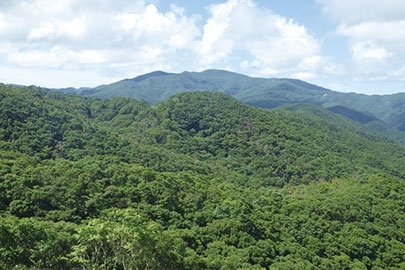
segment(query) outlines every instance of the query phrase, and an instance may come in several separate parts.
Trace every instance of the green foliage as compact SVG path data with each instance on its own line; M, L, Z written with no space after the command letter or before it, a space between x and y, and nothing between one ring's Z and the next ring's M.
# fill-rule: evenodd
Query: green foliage
M405 226L403 215L405 211L404 148L366 130L362 126L324 110L310 106L286 107L271 111L249 107L226 95L204 92L177 95L155 106L125 98L102 100L59 94L35 88L19 88L0 85L1 108L0 129L0 269L39 269L401 269L405 262Z
M156 222L148 221L140 216L137 212L132 209L122 210L114 210L106 211L100 218L90 220L86 225L79 227L75 236L77 244L72 247L72 251L69 255L72 261L86 268L93 269L97 268L106 269L178 269L181 265L181 256L185 249L185 246L181 239L177 239L171 235L169 231L163 231L163 227Z
M4 269L10 269L14 268L23 269L50 269L62 269L73 268L67 257L74 242L73 234L76 226L65 222L56 222L42 221L35 219L29 219L25 218L19 219L10 216L0 218L0 266Z
M110 98L115 96L128 97L146 101L151 104L160 102L176 94L192 91L199 91L203 90L228 94L250 105L268 109L290 104L311 104L330 109L353 120L364 124L371 129L391 138L400 143L404 143L403 139L405 130L404 117L405 94L401 93L397 94L380 96L376 95L371 96L360 94L335 92L303 81L292 79L274 79L254 78L239 74L220 70L208 70L201 72L185 72L178 74L173 74L161 72L154 72L131 79L124 80L108 85L104 85L91 89L78 89L73 92L86 96L101 98ZM379 126L367 125L371 122L376 122ZM59 89L64 92L67 89Z

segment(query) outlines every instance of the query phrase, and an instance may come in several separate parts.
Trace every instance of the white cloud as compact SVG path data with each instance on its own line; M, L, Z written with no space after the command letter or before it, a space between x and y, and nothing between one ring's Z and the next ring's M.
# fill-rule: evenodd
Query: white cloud
M79 18L73 19L73 20L65 22L46 22L41 25L37 28L33 28L29 33L27 37L28 41L37 41L46 40L51 41L59 38L60 37L74 38L78 38L83 34L85 27L85 23L83 19Z
M314 73L320 66L303 64L311 59L321 59L319 42L308 33L307 29L290 19L274 14L270 11L256 6L251 0L230 0L222 4L212 5L209 9L211 15L205 25L199 52L202 66L219 65L227 59L234 61L234 66L240 66L245 73L264 76L293 76L299 72Z
M213 5L209 8L211 13L211 17L207 21L207 22L204 26L204 30L200 46L197 49L197 53L201 54L201 63L204 65L209 65L216 61L223 61L223 59L231 54L233 47L234 42L233 38L228 35L230 29L231 21L231 16L232 11L239 3L235 0L231 0L227 2L222 4Z
M344 22L346 24L357 24L366 21L393 21L402 20L405 16L405 2L402 0L354 0L316 0L316 2L322 6L324 12L335 20L340 23Z
M195 25L194 19L185 17L181 11L182 10L173 5L171 11L164 14L160 12L154 5L150 4L145 7L142 13L126 13L117 15L117 19L124 33L130 36L133 41L150 45L175 49L180 49L189 48L192 44L195 37L199 35L199 30Z
M201 33L195 22L198 18L194 16L188 17L184 15L182 9L173 5L169 11L163 13L154 6L143 1L124 0L119 3L113 0L98 1L94 0L83 1L75 0L18 0L2 2L0 10L0 48L4 49L0 51L0 67L18 68L30 72L35 68L49 72L50 68L67 71L71 74L76 70L81 73L86 72L92 74L99 73L104 76L121 77L133 76L159 68L171 68L179 63L178 56L184 54L184 50L189 52L193 51L196 42ZM87 85L98 85L99 78L93 83L90 76ZM62 76L59 85L63 85L66 78ZM54 86L45 81L44 86ZM22 79L16 75L16 82ZM73 82L72 86L82 86Z
M358 43L352 46L353 54L353 59L357 62L361 63L362 62L366 62L375 61L381 63L381 61L385 61L387 58L392 57L392 54L388 52L385 48L376 46L376 45L370 42L366 42L368 43Z
M105 60L104 56L102 52L97 50L82 50L77 52L61 47L55 46L48 51L40 50L31 50L16 52L10 55L9 59L11 62L18 63L18 66L25 68L33 68L37 67L50 68L58 68L71 67L79 65L91 65L103 63Z
M114 0L57 0L18 0L0 2L0 69L5 70L7 66L21 71L6 73L18 83L24 70L38 74L43 70L48 74L52 68L56 70L53 74L63 74L64 71L72 77L80 78L76 84L71 79L61 75L59 85L53 85L56 79L45 81L42 85L51 87L62 86L89 86L98 85L101 77L114 79L135 76L142 73L158 69L169 71L198 70L209 68L224 68L253 75L305 78L312 78L325 71L329 61L321 55L319 42L309 34L307 29L294 21L257 6L250 0L230 0L207 7L208 16L205 20L199 15L186 15L184 9L173 5L166 11L159 10L151 1L122 0L119 4ZM82 74L90 74L88 84L83 85ZM81 76L72 76L75 71L79 72Z
M159 10L156 1L138 0L122 0L118 3L114 0L57 0L17 0L0 2L0 70L5 71L8 66L13 72L2 72L0 79L19 83L22 79L27 80L30 76L21 77L24 72L39 75L43 69L44 74L52 74L56 77L44 76L47 80L40 85L52 87L73 86L94 86L103 83L137 75L159 69L174 72L186 70L200 70L210 68L223 68L256 76L292 77L303 79L313 79L330 75L343 74L345 70L322 55L320 41L310 34L306 27L294 21L255 4L254 0L227 0L207 7L207 18L200 15L188 15L183 8L173 5L167 11ZM339 34L349 38L353 54L353 59L366 59L367 54L363 55L355 48L368 48L369 55L385 52L386 62L395 57L392 47L387 47L383 39L376 41L370 37L375 24L344 24L343 17L333 16L340 19ZM392 26L379 24L381 32L390 33L390 37L381 35L393 43L403 44L397 35L403 33L404 25L397 26L390 32ZM370 40L373 46L359 45L364 44L363 39ZM84 74L89 74L87 83L83 84ZM324 3L325 8L335 6ZM62 76L64 71L70 76ZM337 5L339 1L330 1Z
M397 77L395 76L402 67L402 64L405 60L405 55L402 53L405 48L405 1L401 0L389 0L385 1L369 0L316 0L322 6L325 13L337 22L336 33L347 38L347 44L352 56L352 63L353 69L351 73L356 79L363 80L374 80L377 78L384 80Z
M360 42L352 45L352 55L354 66L356 72L354 75L360 79L364 79L365 76L371 80L375 80L375 78L385 79L388 77L384 74L391 72L383 72L381 71L389 69L390 64L389 62L393 56L392 53L388 52L384 47L380 47L372 42Z

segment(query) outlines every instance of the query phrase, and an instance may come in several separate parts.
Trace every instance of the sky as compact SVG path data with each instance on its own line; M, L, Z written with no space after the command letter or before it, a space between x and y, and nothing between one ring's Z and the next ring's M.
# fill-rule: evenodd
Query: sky
M224 69L255 77L272 78L296 78L337 91L371 94L386 94L405 92L405 1L399 0L169 0L1 0L0 5L0 82L56 88L71 87L93 87L159 70L168 72L201 71L208 69Z

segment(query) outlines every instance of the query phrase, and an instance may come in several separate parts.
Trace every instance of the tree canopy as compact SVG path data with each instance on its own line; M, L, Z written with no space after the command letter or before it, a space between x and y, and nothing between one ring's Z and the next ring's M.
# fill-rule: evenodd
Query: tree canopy
M227 95L208 92L184 93L152 106L144 102L127 98L93 99L53 92L34 87L22 88L0 84L0 268L43 269L398 269L405 267L405 225L403 217L405 210L405 148L385 138L374 134L359 124L314 106L285 107L274 110L267 110L250 107Z

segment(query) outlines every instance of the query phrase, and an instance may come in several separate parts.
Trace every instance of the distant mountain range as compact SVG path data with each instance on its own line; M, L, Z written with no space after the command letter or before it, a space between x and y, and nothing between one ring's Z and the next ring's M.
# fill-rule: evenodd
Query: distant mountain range
M53 89L63 92L77 94L83 96L101 98L111 98L117 96L134 98L138 100L143 100L151 104L160 102L178 93L194 91L208 91L224 93L234 97L252 106L270 109L289 104L311 104L326 108L331 111L345 116L364 125L375 132L382 134L405 144L405 93L386 95L368 95L352 93L345 93L334 91L296 79L262 78L257 78L222 70L207 70L202 72L184 72L176 74L157 71L146 74L130 79L126 79L114 83L93 88L75 88Z

